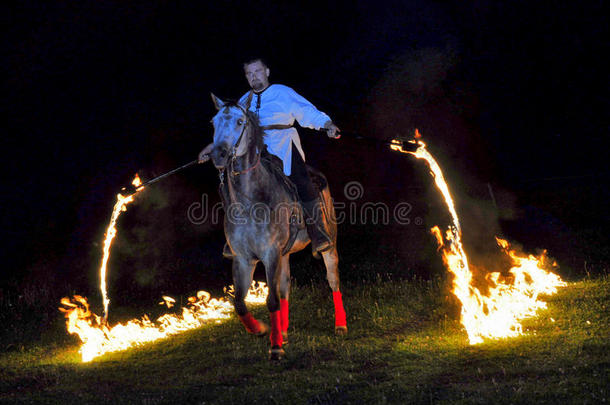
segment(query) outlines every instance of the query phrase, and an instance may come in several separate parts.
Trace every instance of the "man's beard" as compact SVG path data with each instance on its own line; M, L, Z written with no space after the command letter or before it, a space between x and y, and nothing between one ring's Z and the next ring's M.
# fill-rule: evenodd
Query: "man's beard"
M254 81L252 84L252 89L255 91L259 91L264 89L264 86L262 82L258 81Z

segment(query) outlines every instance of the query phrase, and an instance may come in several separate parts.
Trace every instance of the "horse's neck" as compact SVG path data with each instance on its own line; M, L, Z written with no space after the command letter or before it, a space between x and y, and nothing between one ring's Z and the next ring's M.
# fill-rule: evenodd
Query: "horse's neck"
M268 197L273 186L269 181L271 177L267 169L260 161L260 152L255 149L236 160L233 166L233 170L241 174L229 174L232 178L228 186L229 197L232 202L236 202L241 196L251 200L256 198L256 202L267 202Z

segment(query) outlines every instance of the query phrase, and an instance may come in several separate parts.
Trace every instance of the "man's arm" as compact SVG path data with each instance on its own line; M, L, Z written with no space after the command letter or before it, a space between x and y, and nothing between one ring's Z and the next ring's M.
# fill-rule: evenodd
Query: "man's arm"
M291 88L286 86L282 86L284 92L283 97L285 97L284 101L290 113L299 124L304 127L319 130L324 128L329 131L329 136L335 138L338 130L328 115L320 111L310 102Z

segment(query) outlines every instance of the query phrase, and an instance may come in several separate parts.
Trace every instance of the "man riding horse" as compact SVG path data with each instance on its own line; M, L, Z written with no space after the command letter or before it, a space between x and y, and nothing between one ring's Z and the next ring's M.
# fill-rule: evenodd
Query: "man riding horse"
M312 182L305 164L305 158L298 133L294 126L294 121L298 122L300 126L318 130L326 129L328 137L338 139L340 130L325 113L321 112L310 102L289 87L279 84L269 84L270 68L258 57L243 64L244 72L251 89L241 97L239 103L245 106L247 98L252 97L249 110L256 114L265 135L264 140L268 151L282 160L284 174L295 184L302 207L308 232L312 245L313 254L324 252L332 247L332 239L325 231L321 203L318 191ZM204 148L199 155L199 161L204 162L208 160L213 147L213 143ZM224 257L233 257L229 247L226 244L223 252Z

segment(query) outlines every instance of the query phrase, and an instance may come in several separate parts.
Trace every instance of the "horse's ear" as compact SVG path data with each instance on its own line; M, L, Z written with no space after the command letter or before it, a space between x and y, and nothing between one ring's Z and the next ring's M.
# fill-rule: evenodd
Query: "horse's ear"
M223 107L225 103L217 97L212 93L210 93L214 104L217 110L219 110Z
M249 110L253 96L253 91L250 91L245 102L243 106L246 110Z

